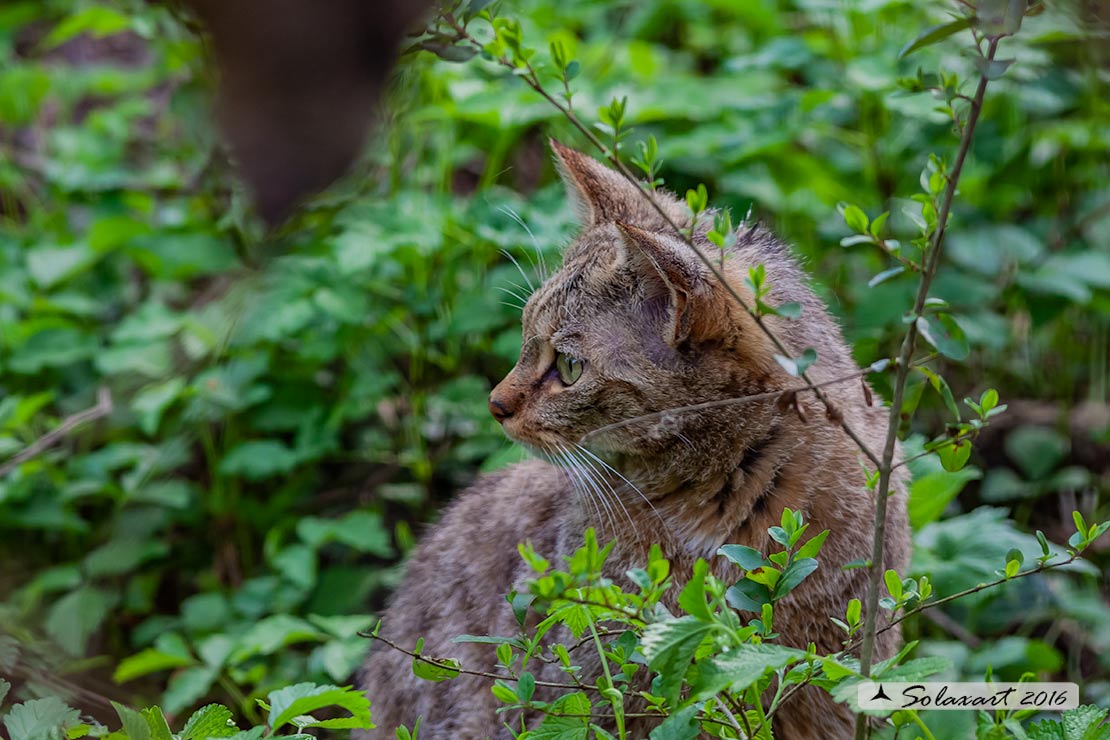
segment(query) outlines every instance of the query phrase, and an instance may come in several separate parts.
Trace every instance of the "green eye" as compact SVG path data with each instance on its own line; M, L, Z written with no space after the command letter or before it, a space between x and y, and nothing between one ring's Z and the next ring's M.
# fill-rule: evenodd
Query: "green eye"
M557 353L555 366L561 381L566 385L572 385L580 378L584 368L584 361L562 353Z

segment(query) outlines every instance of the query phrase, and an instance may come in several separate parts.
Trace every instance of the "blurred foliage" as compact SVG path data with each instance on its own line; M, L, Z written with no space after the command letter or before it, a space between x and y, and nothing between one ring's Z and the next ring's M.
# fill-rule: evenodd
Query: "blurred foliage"
M416 52L399 67L387 117L349 177L309 203L278 232L266 238L229 166L209 109L213 76L190 25L165 7L135 1L24 0L0 5L0 460L11 457L110 390L114 411L0 476L0 672L15 677L12 699L56 695L96 705L89 692L143 705L157 700L171 717L216 699L259 722L255 699L295 681L346 682L367 648L359 636L396 578L396 563L437 507L478 472L519 458L484 410L488 390L513 363L519 344L517 304L575 229L546 151L546 135L578 144L567 123L533 93L479 58L460 66ZM947 41L899 61L898 50L926 26L944 20L943 5L894 0L660 0L606 3L522 0L506 8L541 49L557 40L580 66L572 104L586 116L627 95L625 153L651 135L658 139L664 185L679 192L705 182L713 203L765 221L795 245L864 364L892 354L915 284L909 277L869 286L871 276L891 266L879 250L838 245L849 233L837 203L883 204L894 236L913 231L910 195L931 152L951 152L955 141L942 101L904 90L920 66L972 76L972 62ZM1072 525L1060 513L1080 507L1090 520L1107 518L1109 416L1078 426L1070 419L1081 403L1106 410L1110 342L1110 44L1090 8L1059 2L1032 19L1005 52L1018 60L992 88L967 166L935 294L949 301L972 350L966 362L944 370L957 398L995 386L1004 398L1046 402L1052 413L1016 425L959 472L915 465L916 574L928 574L941 596L993 576L988 567L1012 548L1036 550L1035 528L1062 542ZM947 655L961 676L1036 674L1081 682L1085 700L1110 706L1110 635L1103 553L1083 573L1027 578L908 625L923 654ZM939 433L945 405L921 377L908 396L923 408L913 432ZM958 737L971 726L944 726L937 736Z

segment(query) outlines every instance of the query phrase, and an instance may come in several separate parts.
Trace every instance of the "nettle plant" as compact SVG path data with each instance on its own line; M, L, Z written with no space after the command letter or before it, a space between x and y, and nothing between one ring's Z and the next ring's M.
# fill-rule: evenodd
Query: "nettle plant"
M516 738L626 738L625 721L635 714L662 718L652 738L693 738L699 733L728 738L771 738L773 718L805 684L828 690L837 701L852 703L857 683L869 677L912 682L943 671L949 662L936 656L907 660L916 643L910 642L891 660L873 663L875 637L921 611L1073 562L1110 527L1110 522L1089 523L1077 512L1067 549L1054 548L1039 531L1040 556L1027 565L1022 550L1011 550L997 567L997 578L954 594L936 596L927 577L913 579L880 567L892 471L923 457L934 457L945 471L960 471L969 461L972 440L1005 408L993 388L959 403L935 360L962 361L969 353L967 342L947 303L930 295L958 187L990 82L1004 75L1014 60L997 58L1001 41L1019 31L1024 18L1044 10L1023 0L961 1L951 21L925 30L902 48L902 57L966 30L974 40L968 51L977 73L970 90L955 72L919 73L898 83L907 94L932 94L952 123L959 142L952 161L932 154L920 177L921 191L902 202L898 219L913 225L909 238L893 239L887 211L871 219L860 205L844 203L839 210L852 232L842 245L876 247L890 263L870 280L871 285L916 275L918 284L897 355L866 368L870 373L886 374L891 396L889 433L880 451L863 444L806 372L820 357L820 347L793 356L762 319L771 314L804 321L797 306L770 306L762 300L770 290L762 267L752 268L747 280L754 304L732 293L780 352L778 362L800 381L800 387L783 395L786 407L798 393L811 393L828 408L828 419L859 443L862 481L876 496L873 549L853 565L871 571L866 602L849 601L842 615L829 615L844 632L843 649L827 656L775 643L774 607L818 567L823 532L798 545L807 526L798 513L787 510L770 536L783 549L766 554L741 546L724 546L718 553L738 566L737 582L723 583L700 561L678 599L680 614L668 613L659 600L670 584L668 564L657 550L644 568L627 573L632 591L600 575L608 549L589 531L584 544L560 570L524 544L520 553L537 573L526 593L508 595L523 630L516 636L457 638L497 644L500 673L486 675ZM599 109L598 122L588 125L574 107L572 82L582 69L557 43L546 57L525 44L520 25L485 0L466 0L440 12L415 46L459 63L476 57L508 70L555 108L619 173L651 190L660 185L660 144L651 136L630 152L629 102L624 96ZM1084 708L1065 715L1065 725L1051 721L1022 727L1028 712L980 713L977 733L980 738L1106 737L1101 709ZM918 453L896 462L896 441L907 429L926 384L935 390L951 417L943 434L922 444ZM556 661L570 678L563 694L553 701L535 700L536 679L527 667L537 661ZM453 661L422 655L420 647L410 652L416 674L438 682L474 671ZM898 730L910 724L927 739L934 736L916 712L873 713ZM724 255L734 230L726 211L716 216L709 237ZM603 670L599 677L584 675L573 654L582 649L596 650ZM694 219L710 209L706 186L689 189L685 200ZM868 737L877 723L859 713L856 738ZM544 717L538 725L526 727L515 711L527 709ZM693 249L690 231L671 221L676 236ZM523 629L528 608L543 617L536 628ZM417 726L397 731L399 739L418 736ZM693 250L721 278L714 261ZM550 638L569 633L569 643Z

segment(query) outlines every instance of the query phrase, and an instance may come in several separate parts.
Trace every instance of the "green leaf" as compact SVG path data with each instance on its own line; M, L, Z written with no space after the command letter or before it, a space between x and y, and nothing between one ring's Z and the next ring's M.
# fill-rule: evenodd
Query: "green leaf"
M269 708L268 723L275 731L298 717L326 707L337 707L350 713L350 717L319 721L299 725L303 727L348 728L367 729L372 728L369 699L360 691L349 687L339 687L332 685L318 685L311 683L301 683L268 693Z
M761 567L765 564L765 559L763 554L759 551L751 547L740 545L724 545L717 550L718 554L723 556L743 569L749 571Z
M691 704L671 713L659 726L652 730L649 736L650 740L696 740L700 735L700 722L696 719L700 710L697 705Z
M914 39L903 46L899 53L899 58L903 58L921 49L939 42L948 37L971 27L974 21L974 17L965 17L959 19L927 28Z
M916 324L918 333L941 354L957 361L966 359L970 350L965 334L955 321L948 314L937 314L918 317Z
M192 706L207 694L218 675L218 669L207 666L194 666L174 673L169 680L167 688L163 694L163 704L166 711L172 714L178 713Z
M237 733L238 729L232 721L232 713L227 707L217 704L210 704L194 712L186 722L179 740L205 740L209 738L227 738Z
M868 227L870 222L864 211L857 206L852 204L841 204L840 209L845 222L851 230L860 234L868 234Z
M970 457L972 446L969 440L964 440L960 441L955 441L940 448L937 451L938 456L945 470L949 472L957 472L964 468Z
M138 712L113 700L112 704L120 719L123 731L127 736L129 740L151 740L151 728L146 718Z
M219 465L219 472L223 475L240 475L250 480L258 480L287 473L297 466L297 456L282 442L275 440L262 440L242 443L228 452Z
M70 708L60 698L52 696L28 701L12 706L4 718L4 724L7 729L9 740L56 740L65 726L78 723L80 714L77 710Z
M162 671L196 664L195 660L185 656L166 653L153 648L147 648L139 653L122 660L113 673L113 680L117 683L123 683L154 672Z
M160 707L155 706L141 710L140 713L147 722L151 732L151 740L173 740L173 736L168 725L168 723Z
M103 5L92 5L70 15L55 27L51 31L41 43L44 49L54 48L82 34L87 34L96 39L116 34L129 29L131 25L131 19L127 14Z
M911 524L915 530L940 518L948 504L961 492L968 482L982 478L982 473L978 469L965 467L957 472L937 471L915 478L910 487L909 513Z
M773 595L775 599L784 597L797 587L801 582L818 568L818 560L811 558L797 558L783 572L774 587Z
M805 651L771 643L743 644L731 651L708 660L701 660L697 665L697 677L692 681L689 701L700 701L716 695L727 689L735 693L743 692L769 671L774 671L805 659Z
M708 564L700 558L695 563L692 575L678 597L678 605L689 614L705 621L712 621L713 617L708 605L705 587L705 581L708 571Z
M421 679L436 682L451 680L459 676L461 665L457 659L451 658L428 658L435 661L434 663L418 658L412 658L412 670L414 675Z
M817 352L812 348L807 348L798 358L789 358L782 355L775 354L774 357L777 363L792 376L799 377L804 374L811 365L817 361Z
M552 703L547 714L540 725L528 733L528 740L587 740L589 733L589 718L592 708L589 698L582 691L560 697Z
M1012 431L1005 437L1004 446L1009 458L1016 463L1030 480L1040 480L1046 478L1065 458L1070 450L1071 444L1068 438L1051 428L1032 425L1024 425Z
M888 592L895 600L900 599L903 593L902 582L896 571L889 569L884 572L884 581Z
M57 601L49 610L45 624L46 633L71 655L80 656L84 654L88 639L97 630L107 617L118 598L113 594L91 586L84 586L71 592Z
M658 692L672 703L676 703L687 670L701 641L714 626L690 615L680 618L652 623L645 628L641 641L641 649L651 669L659 674Z

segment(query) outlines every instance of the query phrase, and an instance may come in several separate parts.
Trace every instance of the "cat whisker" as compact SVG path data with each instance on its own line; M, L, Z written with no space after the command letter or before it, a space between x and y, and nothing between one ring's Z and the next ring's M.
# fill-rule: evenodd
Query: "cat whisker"
M620 496L597 468L593 464L589 459L576 454L575 457L590 468L596 476L599 483L603 483L608 490L608 495L613 498L620 507L629 523L632 528L635 528L635 523L623 502ZM580 446L574 445L578 450L584 450Z
M665 527L665 521L649 498L634 484L618 470L588 449L580 445L574 445L582 452L597 461L598 463L618 477L638 495L648 506L659 520Z
M589 501L597 513L598 521L601 521L601 512L591 494L583 489L578 480L571 471L562 453L553 451L549 453L544 449L543 453L556 468L562 472L571 485L573 490L580 500L584 499Z
M511 289L500 286L495 286L495 290L499 291L515 298L520 301L522 306L527 302L527 299L519 293Z
M500 210L516 222L528 235L531 240L536 256L538 263L532 262L533 266L537 267L542 281L546 282L548 275L547 267L537 239L532 231L525 221L511 208L507 206L503 206Z
M532 282L531 279L523 269L518 260L506 249L501 249L500 252L514 264L525 281L530 291L534 291L535 287Z
M588 487L595 499L600 502L605 511L607 521L612 531L616 532L614 513L611 506L599 488L582 465L567 448L558 445L568 466L568 470L572 470L584 487ZM599 526L601 522L601 516L599 510Z

